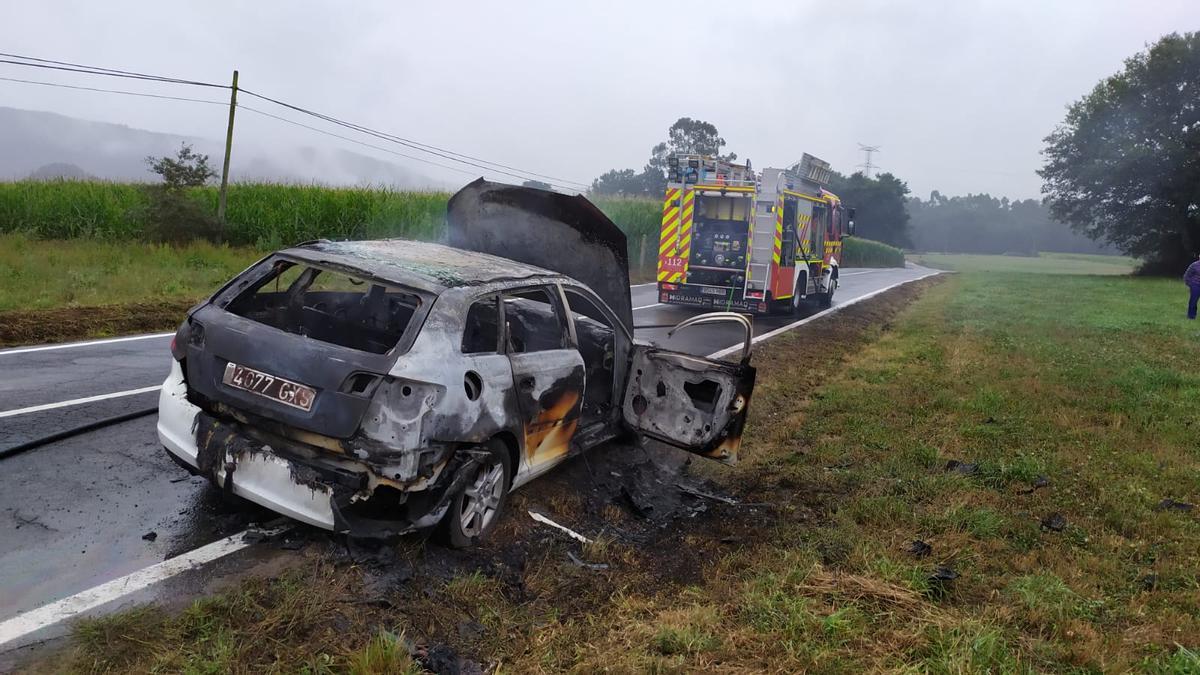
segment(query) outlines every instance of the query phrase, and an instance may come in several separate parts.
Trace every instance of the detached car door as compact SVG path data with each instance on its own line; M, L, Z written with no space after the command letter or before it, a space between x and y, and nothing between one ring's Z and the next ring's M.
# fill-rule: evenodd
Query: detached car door
M742 322L747 332L740 363L720 361L638 343L633 344L622 409L623 421L632 429L649 437L690 452L729 464L736 462L757 371L749 363L751 328L745 316L729 313L713 313L694 317L674 327L668 335L687 326L720 321Z

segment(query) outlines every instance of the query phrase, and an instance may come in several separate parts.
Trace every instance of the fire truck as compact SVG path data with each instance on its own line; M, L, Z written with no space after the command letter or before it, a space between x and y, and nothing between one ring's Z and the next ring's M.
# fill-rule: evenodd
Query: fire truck
M831 174L829 163L805 154L800 162L786 169L767 168L755 173L751 166L700 155L677 155L668 159L669 177L664 199L657 268L659 299L664 303L710 309L762 314L796 311L810 300L829 308L838 284L842 238L853 233L854 209L845 209L837 196L825 189Z

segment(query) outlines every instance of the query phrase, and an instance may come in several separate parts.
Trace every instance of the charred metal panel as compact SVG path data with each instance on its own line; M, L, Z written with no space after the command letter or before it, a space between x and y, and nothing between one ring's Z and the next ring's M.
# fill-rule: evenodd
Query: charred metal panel
M627 424L650 437L695 453L730 464L735 464L755 379L755 369L746 363L738 364L716 361L641 345L636 345L623 407L623 416Z
M409 353L397 361L388 376L397 383L438 383L437 393L425 405L428 409L422 414L419 431L411 426L404 428L406 413L397 412L392 415L368 416L363 425L364 435L398 448L417 447L422 443L436 441L463 443L482 443L504 430L519 438L521 428L513 386L512 371L507 357L497 353L463 354L461 350L465 319L470 304L478 297L477 292L464 288L447 291L439 297Z
M201 336L189 341L186 361L189 390L209 400L216 401L305 430L336 438L348 438L355 433L370 402L370 396L341 390L343 386L356 372L381 376L387 373L396 359L396 354L374 354L309 339L304 336L281 331L232 314L211 304L197 311L192 318L192 336ZM313 388L316 393L311 410L305 411L256 394L223 384L222 379L226 365L230 362L251 368ZM194 329L197 324L203 327L201 331Z
M524 450L523 463L531 470L535 471L558 462L568 455L579 422L584 388L584 365L579 353L571 348L511 355L518 404L524 425Z
M628 329L632 329L632 310L629 283L627 242L624 233L596 207L583 196L571 196L549 191L494 183L479 179L461 190L449 199L447 216L449 244L453 246L486 253L556 271L581 281L598 294Z

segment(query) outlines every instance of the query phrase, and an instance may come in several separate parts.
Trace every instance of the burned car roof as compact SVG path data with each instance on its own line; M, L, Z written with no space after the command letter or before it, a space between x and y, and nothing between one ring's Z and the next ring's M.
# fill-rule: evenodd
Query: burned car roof
M280 254L319 264L348 268L367 273L379 279L434 292L449 288L478 285L492 282L547 277L560 277L559 273L501 257L440 244L401 239L362 241L318 241L283 250Z

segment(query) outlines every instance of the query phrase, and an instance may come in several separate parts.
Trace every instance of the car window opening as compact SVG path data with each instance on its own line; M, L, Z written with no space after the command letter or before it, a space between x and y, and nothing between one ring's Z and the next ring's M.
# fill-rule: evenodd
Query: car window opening
M465 354L495 353L500 349L499 334L499 318L498 299L495 295L475 302L469 308L465 321L461 351Z
M549 294L543 289L504 294L504 312L509 353L523 353L554 350L564 348L566 343L563 325Z
M564 289L572 320L575 326L578 348L585 364L585 388L582 409L582 420L584 424L607 415L613 404L614 392L615 329L612 321L587 297L568 288Z
M336 272L279 259L268 276L238 295L226 308L230 313L291 333L340 346L378 354L386 353L399 342L421 302L417 295L403 290Z

